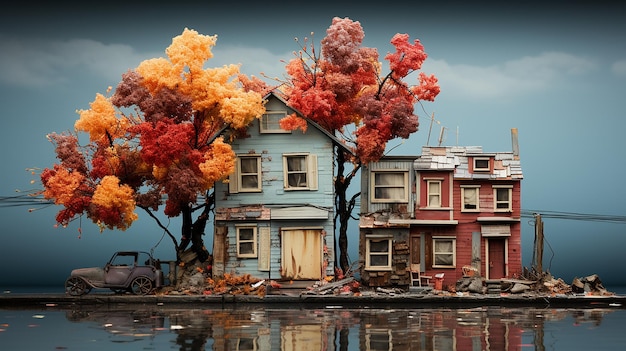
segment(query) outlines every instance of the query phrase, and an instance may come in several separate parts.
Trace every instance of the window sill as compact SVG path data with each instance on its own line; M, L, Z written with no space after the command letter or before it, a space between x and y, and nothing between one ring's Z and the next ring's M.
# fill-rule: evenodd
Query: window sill
M392 271L391 267L365 267L364 271Z
M454 209L451 207L420 207L419 210L434 211L450 211Z

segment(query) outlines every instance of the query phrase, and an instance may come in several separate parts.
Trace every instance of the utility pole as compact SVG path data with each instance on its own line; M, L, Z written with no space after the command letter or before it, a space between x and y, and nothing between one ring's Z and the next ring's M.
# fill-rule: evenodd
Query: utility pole
M534 251L535 257L535 267L536 271L540 273L543 277L543 264L542 260L543 256L544 236L543 229L543 223L541 218L541 214L536 213L534 214L535 220L535 241L534 245L535 253Z

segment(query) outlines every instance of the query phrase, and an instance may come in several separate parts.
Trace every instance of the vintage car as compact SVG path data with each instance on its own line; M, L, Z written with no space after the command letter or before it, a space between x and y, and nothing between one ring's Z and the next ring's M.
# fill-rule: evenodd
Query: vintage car
M163 273L160 267L159 261L153 258L150 253L139 251L120 251L115 253L104 267L81 268L72 270L70 276L65 283L65 290L67 294L74 296L80 296L88 293L94 288L99 288L110 289L117 293L131 292L137 295L144 295L152 292L163 285Z

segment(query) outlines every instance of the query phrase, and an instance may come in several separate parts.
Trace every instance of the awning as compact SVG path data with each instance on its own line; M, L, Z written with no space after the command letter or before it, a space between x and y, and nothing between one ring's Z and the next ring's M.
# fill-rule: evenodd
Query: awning
M481 225L481 233L483 237L492 237L511 236L510 225Z

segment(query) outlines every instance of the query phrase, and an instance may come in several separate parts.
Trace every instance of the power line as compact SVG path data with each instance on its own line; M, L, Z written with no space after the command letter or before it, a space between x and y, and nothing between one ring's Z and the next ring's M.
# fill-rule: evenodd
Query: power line
M540 214L544 218L572 220L599 222L626 223L626 216L610 215L594 214L571 212L567 212L544 210L529 210L521 209L521 217L526 218L534 218L534 214Z
M626 223L626 216L594 214L574 212L569 212L546 210L541 210L521 209L521 218L534 218L536 214L540 214L544 218L598 222L622 223ZM13 196L0 196L0 208L17 207L25 206L34 207L44 207L54 204L54 202L46 199L39 195L34 195L27 193L23 193Z

